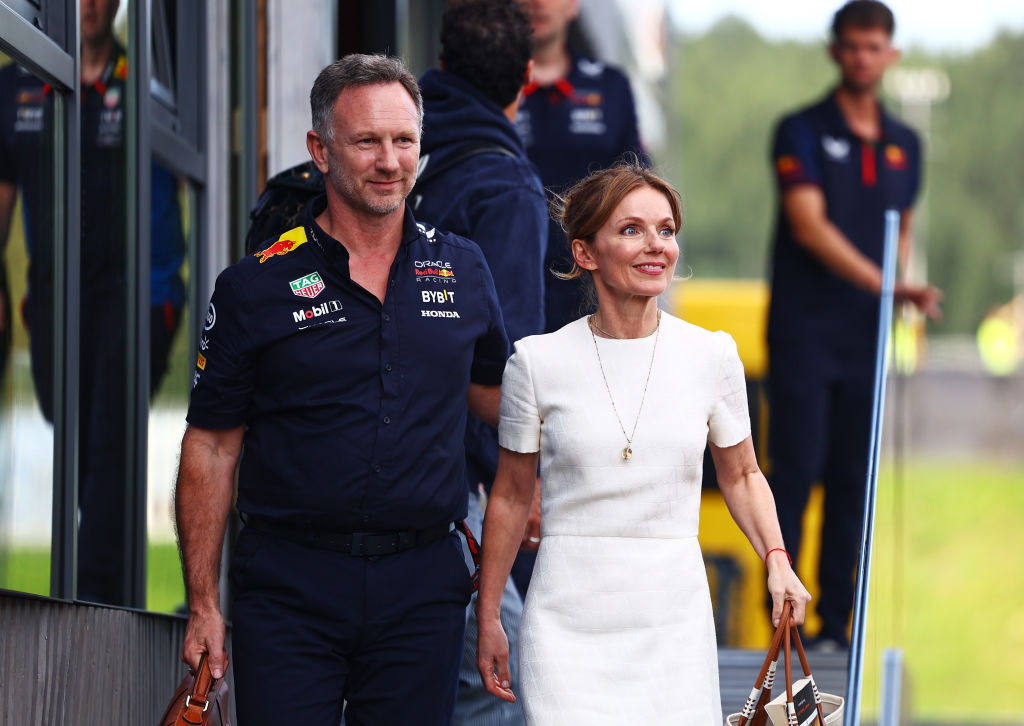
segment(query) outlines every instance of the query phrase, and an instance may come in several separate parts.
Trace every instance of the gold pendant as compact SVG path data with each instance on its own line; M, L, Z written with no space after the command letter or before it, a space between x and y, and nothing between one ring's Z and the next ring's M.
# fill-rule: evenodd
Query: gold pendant
M631 458L633 453L631 448L628 444L622 451L622 458L627 461Z

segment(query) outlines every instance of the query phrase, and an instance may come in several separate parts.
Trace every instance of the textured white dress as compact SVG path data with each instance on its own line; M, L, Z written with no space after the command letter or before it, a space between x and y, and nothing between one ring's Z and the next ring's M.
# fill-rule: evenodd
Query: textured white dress
M611 404L585 317L554 333L521 339L506 367L502 387L500 445L516 452L539 452L542 482L542 543L526 601L520 634L521 694L529 726L669 725L716 726L722 723L714 626L705 568L697 539L703 456L707 440L723 448L737 444L750 434L743 372L734 341L725 332L712 333L663 313L655 358L629 461L621 458L625 440ZM636 419L655 336L637 340L596 339L614 401L627 433Z

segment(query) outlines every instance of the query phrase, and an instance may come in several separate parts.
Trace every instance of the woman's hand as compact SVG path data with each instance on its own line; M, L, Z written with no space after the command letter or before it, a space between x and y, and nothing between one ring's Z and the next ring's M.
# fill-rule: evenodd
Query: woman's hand
M782 551L771 553L768 558L768 589L773 601L772 619L773 625L777 627L780 621L784 602L788 599L792 604L791 624L800 625L804 623L807 605L812 597L797 576L788 561L788 556Z
M478 645L477 664L485 689L491 694L509 702L515 702L516 698L511 688L511 679L509 667L509 647L507 637L498 618L480 618L478 613Z

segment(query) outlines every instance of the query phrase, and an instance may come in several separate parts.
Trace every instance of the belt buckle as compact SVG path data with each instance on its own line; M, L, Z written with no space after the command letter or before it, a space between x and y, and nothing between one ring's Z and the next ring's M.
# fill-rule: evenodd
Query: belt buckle
M363 532L353 532L351 535L351 542L349 554L354 557L362 557L366 556L365 550L366 546L364 541L369 535L369 533Z
M397 533L379 532L352 532L350 554L357 557L369 557L393 554L399 550Z

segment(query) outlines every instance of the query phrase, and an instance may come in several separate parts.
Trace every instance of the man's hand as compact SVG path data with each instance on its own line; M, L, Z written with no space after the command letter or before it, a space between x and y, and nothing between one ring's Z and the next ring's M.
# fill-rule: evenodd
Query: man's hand
M921 285L897 282L894 287L894 302L909 302L919 309L933 321L938 321L942 319L940 304L944 297L942 291L931 285Z
M204 612L191 611L189 617L182 652L182 660L193 670L197 669L201 655L205 653L209 654L209 664L214 678L222 678L227 669L229 659L225 647L226 630L224 619L218 609Z

